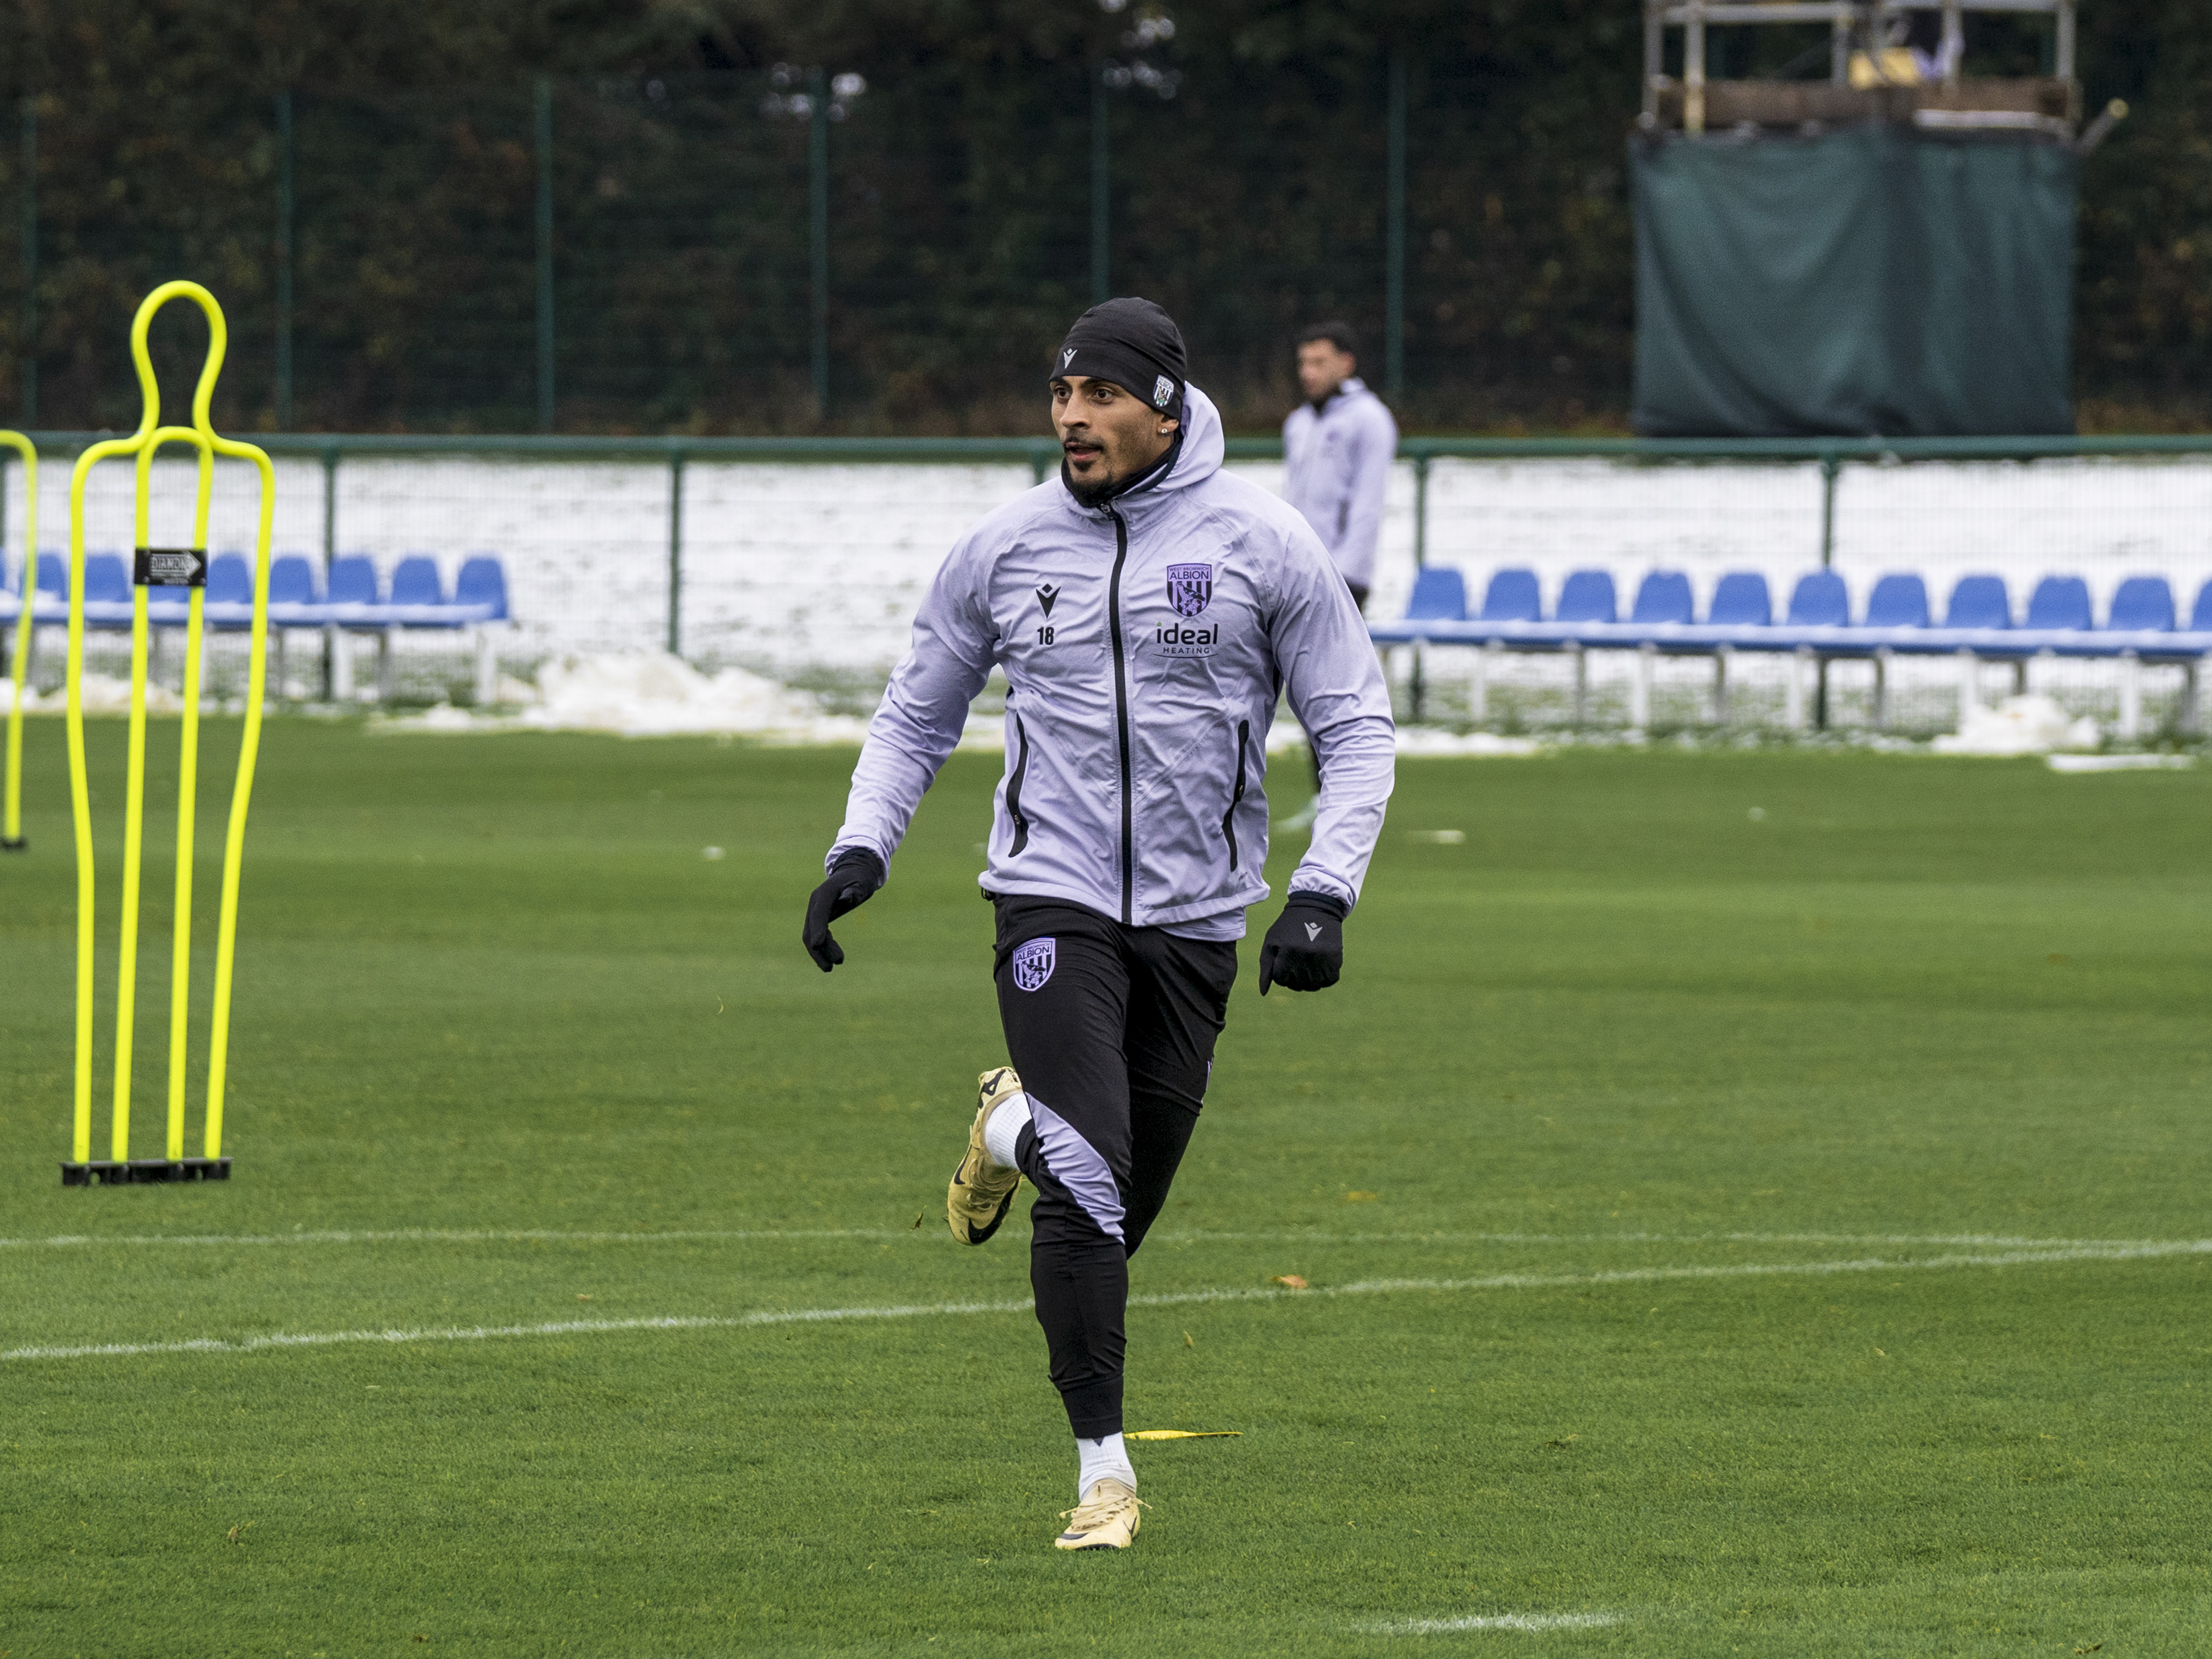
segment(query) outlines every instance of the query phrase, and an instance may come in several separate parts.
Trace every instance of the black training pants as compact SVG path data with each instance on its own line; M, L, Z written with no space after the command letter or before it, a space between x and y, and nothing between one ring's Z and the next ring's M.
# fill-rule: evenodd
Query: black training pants
M1018 1143L1018 1164L1035 1187L1031 1274L1038 1319L1048 1341L1051 1375L1078 1437L1094 1438L1121 1432L1128 1260L1160 1212L1200 1112L1237 968L1235 945L1180 939L1160 929L1125 927L1085 908L1052 899L998 897L995 980L1010 1056L1032 1106L1032 1121Z

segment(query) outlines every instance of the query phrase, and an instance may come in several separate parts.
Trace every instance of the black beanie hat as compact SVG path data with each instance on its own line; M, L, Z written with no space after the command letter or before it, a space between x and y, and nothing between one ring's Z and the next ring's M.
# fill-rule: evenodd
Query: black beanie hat
M1112 298L1088 310L1077 319L1060 347L1048 380L1078 374L1105 380L1120 386L1163 414L1180 419L1187 372L1184 343L1175 321L1159 305L1141 297Z

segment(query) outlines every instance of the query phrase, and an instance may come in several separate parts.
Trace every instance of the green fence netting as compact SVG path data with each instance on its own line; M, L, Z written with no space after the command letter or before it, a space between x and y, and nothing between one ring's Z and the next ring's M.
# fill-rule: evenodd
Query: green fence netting
M1895 128L1869 127L1800 138L1740 140L1726 136L1632 142L1630 161L1637 234L1636 428L1650 436L1715 436L2041 434L2071 432L2070 328L2078 157L2049 140L1936 136Z

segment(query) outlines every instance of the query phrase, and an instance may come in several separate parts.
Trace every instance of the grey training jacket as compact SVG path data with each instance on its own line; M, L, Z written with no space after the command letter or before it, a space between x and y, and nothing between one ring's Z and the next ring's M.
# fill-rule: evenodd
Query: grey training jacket
M995 663L1005 667L1006 757L981 884L989 893L1062 898L1139 927L1222 921L1208 936L1238 937L1243 908L1267 897L1266 741L1281 688L1316 747L1325 782L1310 847L1289 884L1355 904L1394 783L1395 730L1380 665L1346 587L1304 518L1271 493L1222 471L1223 425L1209 398L1187 389L1182 449L1164 476L1097 510L1081 507L1059 477L1032 489L983 520L951 550L918 611L911 641L872 721L829 865L846 848L866 847L888 865L922 796L960 736L970 704Z
M1364 587L1371 586L1389 478L1399 434L1389 409L1357 377L1347 379L1320 412L1302 402L1284 422L1285 495L1313 527L1346 580Z

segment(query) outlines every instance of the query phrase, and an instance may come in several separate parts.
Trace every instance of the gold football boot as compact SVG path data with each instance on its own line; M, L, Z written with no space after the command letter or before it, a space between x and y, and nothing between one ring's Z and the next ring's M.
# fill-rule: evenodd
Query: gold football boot
M1000 1066L983 1073L979 1079L979 1106L969 1132L967 1149L950 1183L947 1198L948 1221L954 1237L965 1244L979 1245L987 1242L1002 1224L1021 1180L1019 1170L998 1165L990 1159L985 1143L985 1126L994 1109L1022 1090L1019 1077L1012 1066Z
M1104 1477L1094 1483L1081 1504L1063 1515L1069 1525L1054 1540L1056 1548L1066 1550L1121 1549L1128 1547L1139 1528L1142 1504L1133 1490L1116 1478Z

